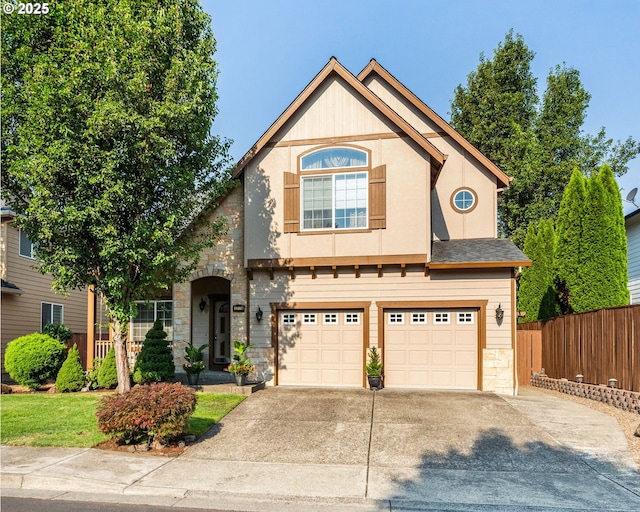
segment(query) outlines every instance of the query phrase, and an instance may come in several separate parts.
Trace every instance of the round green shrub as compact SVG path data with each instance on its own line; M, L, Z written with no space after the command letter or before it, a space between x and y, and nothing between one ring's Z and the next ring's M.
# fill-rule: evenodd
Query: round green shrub
M80 354L76 344L75 343L71 349L70 349L67 357L58 373L55 384L57 392L79 391L84 387L86 379L85 373L81 363Z
M5 353L5 368L11 378L19 384L27 387L32 390L36 390L50 378L55 378L64 361L66 352L66 346L47 334L34 333L14 339L7 346Z
M136 383L143 384L172 381L175 376L175 367L172 350L166 340L168 334L163 331L161 321L157 320L145 336L145 340L136 361L133 374L133 379Z
M117 387L118 383L114 346L112 346L100 366L98 373L98 387L102 388L111 389Z

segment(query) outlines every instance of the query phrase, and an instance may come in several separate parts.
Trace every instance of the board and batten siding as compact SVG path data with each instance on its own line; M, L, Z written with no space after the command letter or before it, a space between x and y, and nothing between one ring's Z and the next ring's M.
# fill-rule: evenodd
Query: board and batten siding
M35 332L39 332L41 328L41 302L63 305L63 322L75 334L87 333L87 319L88 303L86 290L73 290L66 296L51 291L51 276L41 274L33 267L37 265L37 261L19 255L19 231L6 223L3 226L4 244L4 279L20 288L21 295L3 293L0 308L1 326L2 370L4 372L4 351L8 343L15 338Z
M626 219L628 258L628 277L629 281L628 286L630 293L630 304L640 304L640 214L636 214Z

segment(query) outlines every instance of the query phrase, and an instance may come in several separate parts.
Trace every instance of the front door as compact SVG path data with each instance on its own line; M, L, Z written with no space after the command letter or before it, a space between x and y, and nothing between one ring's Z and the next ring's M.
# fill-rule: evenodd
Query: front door
M213 315L213 340L212 340L214 359L213 363L225 365L231 362L230 347L230 305L228 301L215 301Z

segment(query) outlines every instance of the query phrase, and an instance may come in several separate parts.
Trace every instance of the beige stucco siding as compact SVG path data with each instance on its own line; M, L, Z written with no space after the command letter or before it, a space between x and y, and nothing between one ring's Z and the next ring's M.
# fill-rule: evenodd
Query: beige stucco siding
M319 257L373 255L429 254L431 236L429 180L430 172L428 160L405 138L351 141L350 146L356 146L371 152L371 167L386 165L386 229L354 233L284 233L284 172L297 173L300 155L321 145L298 145L272 148L261 153L246 170L245 177L248 193L245 199L246 217L246 259Z
M87 290L72 290L67 297L56 293L51 290L51 276L41 274L32 266L37 266L37 261L19 255L19 234L18 230L3 222L3 231L5 250L3 258L5 262L4 279L18 286L22 292L21 295L2 293L0 310L2 353L2 364L4 370L4 349L11 340L23 335L41 331L41 306L43 302L63 305L63 320L65 325L78 334L87 332Z

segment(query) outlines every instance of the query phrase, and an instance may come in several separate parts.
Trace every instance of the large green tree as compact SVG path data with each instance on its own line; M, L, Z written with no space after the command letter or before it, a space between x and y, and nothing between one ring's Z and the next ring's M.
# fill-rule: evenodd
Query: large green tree
M502 193L499 200L499 219L501 231L522 248L528 224L539 219L556 218L563 192L575 167L579 168L587 175L596 174L599 167L606 161L618 177L627 171L627 163L640 152L640 145L630 137L625 142L616 142L607 138L604 128L596 135L583 134L582 129L590 97L582 85L578 71L565 65L552 68L547 78L545 91L540 102L537 91L537 81L530 70L534 55L521 36L510 31L496 49L491 60L482 55L477 70L470 73L465 86L460 85L456 88L451 106L451 124L475 146L514 179L509 188Z
M52 275L54 288L60 291L91 286L104 297L113 329L120 393L130 389L125 340L130 316L136 315L135 300L150 298L155 292L190 274L203 247L213 245L224 227L221 222L206 222L212 201L228 188L228 142L210 134L217 109L215 46L210 17L204 13L197 0L168 1L158 0L70 0L50 5L46 16L2 16L2 127L3 195L10 206L20 214L16 222L36 245L41 271Z
M529 225L524 245L524 252L532 261L532 266L524 269L519 281L518 300L518 310L525 313L522 322L529 322L544 319L552 318L560 314L560 309L555 288L554 260L555 244L555 234L553 220L542 220Z
M621 195L610 167L604 164L597 174L585 178L580 171L575 170L564 193L556 226L557 237L555 254L556 282L564 313L581 312L627 304L629 300L627 266L627 248Z

